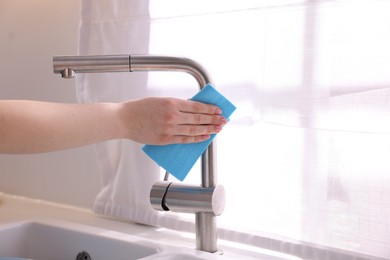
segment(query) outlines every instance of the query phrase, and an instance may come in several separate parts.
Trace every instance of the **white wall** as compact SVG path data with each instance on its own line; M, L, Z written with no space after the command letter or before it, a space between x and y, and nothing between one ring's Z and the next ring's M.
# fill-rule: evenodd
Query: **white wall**
M52 57L56 55L73 55L77 53L80 0L55 1L49 0L0 0L0 99L28 99L61 102L75 102L75 81L62 79L57 75L53 75L52 64ZM15 194L85 207L90 207L94 198L100 187L100 179L92 145L81 148L45 154L31 155L0 155L0 191Z

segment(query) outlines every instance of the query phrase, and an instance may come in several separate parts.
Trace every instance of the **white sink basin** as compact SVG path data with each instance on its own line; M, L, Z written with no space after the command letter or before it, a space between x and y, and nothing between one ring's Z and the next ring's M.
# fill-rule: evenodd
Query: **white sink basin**
M7 257L15 257L40 260L76 260L79 254L81 260L112 260L137 259L149 256L158 253L158 249L150 246L142 245L142 243L138 243L139 238L124 234L87 226L75 224L63 223L54 225L27 221L29 222L19 222L8 224L0 225L0 259Z
M263 253L248 253L238 254L225 252L223 255L206 253L193 249L169 245L157 240L153 240L100 228L79 224L54 220L45 220L43 221L25 221L2 224L0 226L0 260L25 260L29 259L36 260L130 260L134 259L155 260L225 260L246 259L279 260L296 259L284 255Z

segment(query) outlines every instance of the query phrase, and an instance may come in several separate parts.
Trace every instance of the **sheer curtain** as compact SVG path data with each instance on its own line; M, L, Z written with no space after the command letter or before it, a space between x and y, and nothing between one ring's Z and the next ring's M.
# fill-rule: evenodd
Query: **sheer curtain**
M80 54L111 54L124 53L184 56L200 62L210 73L218 89L238 107L226 128L218 136L218 179L227 189L227 205L224 214L218 218L221 238L286 252L309 259L364 258L390 258L390 47L390 1L380 0L363 1L351 0L316 1L290 0L266 1L190 0L108 1L82 1L82 18L80 30ZM160 178L160 170L139 151L139 144L121 140L97 145L97 153L101 162L103 185L94 209L98 213L149 224L190 231L193 229L192 216L156 213L148 206L148 193L151 184ZM77 86L80 102L91 102L104 100L117 101L151 95L189 98L197 91L196 82L188 75L155 72L135 74L80 75ZM199 182L199 167L195 166L184 182Z

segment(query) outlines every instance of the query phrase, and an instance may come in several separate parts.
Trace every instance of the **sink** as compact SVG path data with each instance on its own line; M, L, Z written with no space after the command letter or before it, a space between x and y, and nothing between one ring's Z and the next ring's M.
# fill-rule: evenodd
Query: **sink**
M40 220L39 221L33 220L0 224L0 260L108 260L131 260L135 259L154 260L231 260L236 259L289 260L297 258L278 253L262 252L257 253L244 250L239 250L239 252L225 251L223 255L217 254L213 254L179 246L167 244L162 241L149 239L101 228L75 223L50 219Z
M30 221L5 224L0 226L0 259L9 259L6 257L14 257L41 260L77 260L108 260L138 259L156 254L160 251L155 247L142 244L137 237L117 232L109 231L89 226L65 222L61 223L52 224Z

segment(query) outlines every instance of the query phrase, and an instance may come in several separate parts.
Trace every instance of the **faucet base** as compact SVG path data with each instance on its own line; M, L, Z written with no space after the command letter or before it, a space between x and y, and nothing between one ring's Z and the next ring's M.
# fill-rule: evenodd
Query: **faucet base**
M196 237L196 249L212 253L218 253L217 242L217 236L216 217L214 214L205 212L199 212L195 214Z

